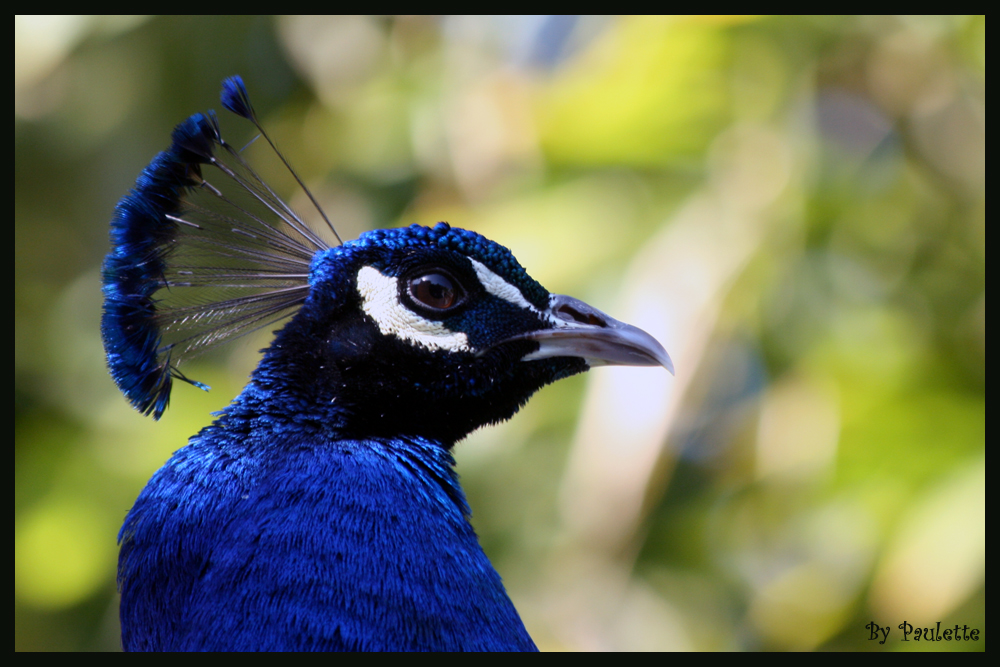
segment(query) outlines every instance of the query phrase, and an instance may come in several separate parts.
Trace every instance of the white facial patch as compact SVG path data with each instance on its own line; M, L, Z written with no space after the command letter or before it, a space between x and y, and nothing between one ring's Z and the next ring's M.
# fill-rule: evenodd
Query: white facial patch
M397 278L383 275L373 267L365 266L358 272L357 288L362 300L362 306L365 313L374 320L383 335L391 335L432 351L439 350L473 352L465 333L452 332L439 322L425 319L400 303Z

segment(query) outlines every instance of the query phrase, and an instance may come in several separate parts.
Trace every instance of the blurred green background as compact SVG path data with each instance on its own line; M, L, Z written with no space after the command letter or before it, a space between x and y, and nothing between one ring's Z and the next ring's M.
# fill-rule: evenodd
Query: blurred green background
M100 268L113 209L180 120L218 104L221 79L241 73L262 119L346 238L371 228L447 220L503 243L550 290L576 296L657 336L675 359L676 378L655 369L599 369L545 389L510 423L476 433L456 449L478 532L534 638L542 649L844 650L985 649L985 17L665 18L522 17L162 18L15 17L15 649L23 650L117 650L116 537L120 522L149 475L238 392L268 337L263 335L187 365L185 373L214 387L210 394L179 385L169 411L158 424L131 411L106 374L99 332ZM979 642L901 643L898 624L978 627ZM246 123L225 113L221 120L232 144L253 137ZM885 645L869 640L871 622L892 628ZM286 194L303 211L301 193Z

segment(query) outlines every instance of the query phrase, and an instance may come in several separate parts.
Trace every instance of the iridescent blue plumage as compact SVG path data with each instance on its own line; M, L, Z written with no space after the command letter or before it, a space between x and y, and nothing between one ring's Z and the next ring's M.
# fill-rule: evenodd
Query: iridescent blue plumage
M671 365L668 355L650 336L572 298L551 294L527 274L508 249L473 232L440 224L369 232L333 248L306 226L223 139L214 115L197 114L176 128L171 147L156 157L119 205L112 223L112 250L104 265L105 309L102 330L112 376L131 403L144 414L163 414L174 378L185 379L176 365L199 350L289 316L240 395L154 475L128 514L120 534L119 580L123 645L127 650L532 650L536 648L476 538L450 451L456 442L478 427L509 418L543 385L599 364ZM238 76L224 82L223 105L262 129Z
M241 77L237 76L227 78L223 82L223 86L220 97L224 108L241 117L256 122L256 117L244 83Z
M138 178L132 192L119 203L111 225L112 248L103 265L104 311L101 329L112 376L126 397L140 412L160 418L168 403L174 377L207 390L206 386L184 376L178 366L184 359L230 338L260 328L283 318L306 298L309 265L315 252L328 247L259 177L236 150L223 140L215 114L195 114L174 129L172 145L157 156ZM215 169L222 183L236 185L234 193L218 188L209 180L208 169Z
M169 217L178 212L184 191L197 185L198 168L212 153L212 141L219 135L214 117L196 114L174 129L172 147L156 156L138 178L132 192L120 201L111 224L112 251L108 254L103 267L105 307L101 326L111 374L126 397L141 413L159 418L168 404L173 377L185 379L170 363L170 352L161 350L161 332L156 320L156 302L152 296L163 286L166 256L178 232L178 223Z

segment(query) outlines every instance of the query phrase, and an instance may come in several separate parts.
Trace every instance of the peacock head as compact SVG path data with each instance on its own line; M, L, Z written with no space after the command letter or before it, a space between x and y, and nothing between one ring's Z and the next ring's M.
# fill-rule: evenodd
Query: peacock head
M336 405L343 432L356 436L423 436L450 444L480 426L509 418L542 386L599 365L660 365L672 371L669 355L653 337L639 329L616 320L575 298L550 293L529 275L505 247L478 234L439 223L433 228L418 226L369 232L343 245L317 253L310 270L310 292L302 308L276 339L259 371L287 392L304 393L301 403L316 406Z

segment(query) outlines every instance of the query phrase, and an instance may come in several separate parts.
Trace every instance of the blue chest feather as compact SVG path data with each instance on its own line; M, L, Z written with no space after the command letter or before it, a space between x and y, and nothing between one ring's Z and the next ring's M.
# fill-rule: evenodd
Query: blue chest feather
M127 650L212 650L235 646L248 650L532 650L534 646L468 522L468 510L448 452L435 444L413 440L332 442L303 433L274 437L257 433L244 441L242 434L227 433L225 421L204 430L161 469L140 496L121 530L122 614L136 614L122 639Z

